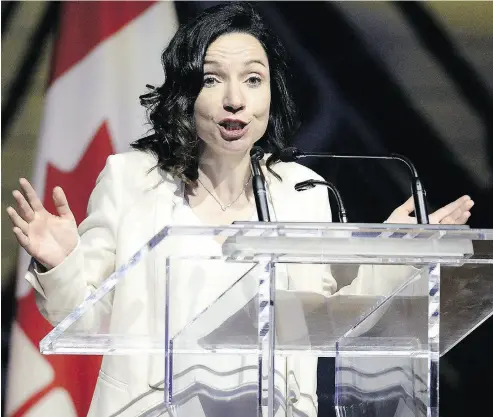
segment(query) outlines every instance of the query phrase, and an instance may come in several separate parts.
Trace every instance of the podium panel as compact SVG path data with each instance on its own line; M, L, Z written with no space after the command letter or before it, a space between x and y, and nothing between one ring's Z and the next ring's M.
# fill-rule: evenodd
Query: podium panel
M334 397L334 413L339 416L376 417L439 416L438 381L439 358L491 315L493 308L493 231L459 227L377 224L239 223L223 227L165 227L89 294L80 305L71 306L69 301L56 311L49 311L50 319L59 324L41 341L40 348L43 354L75 354L104 355L103 368L133 370L135 391L124 416L265 416L317 416L318 396ZM336 366L332 371L333 391L321 393L316 381L325 377L317 367L321 358L332 358ZM194 253L186 244L190 236L202 243ZM136 404L142 404L138 412L131 413Z

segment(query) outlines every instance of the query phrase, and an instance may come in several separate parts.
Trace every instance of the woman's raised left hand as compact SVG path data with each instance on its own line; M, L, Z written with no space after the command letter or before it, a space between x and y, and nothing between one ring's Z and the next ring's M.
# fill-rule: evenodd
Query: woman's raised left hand
M474 204L473 200L468 195L464 195L456 200L442 207L429 215L430 224L455 224L460 225L465 224L471 215L470 210ZM386 223L405 223L416 224L417 222L416 218L410 215L414 210L414 201L412 196L406 202L394 210L386 221Z

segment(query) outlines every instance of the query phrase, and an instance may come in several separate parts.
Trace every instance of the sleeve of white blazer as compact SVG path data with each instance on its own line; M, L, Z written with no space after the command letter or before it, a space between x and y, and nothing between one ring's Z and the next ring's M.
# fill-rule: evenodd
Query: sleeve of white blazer
M79 226L79 240L76 247L63 262L47 272L38 272L32 262L25 277L36 291L36 301L39 309L45 318L55 325L69 314L75 308L98 286L100 282L114 272L115 266L115 258L116 236L121 209L120 200L122 182L118 174L120 170L118 166L120 159L116 156L110 156L107 160L105 167L99 176L88 203L87 217ZM98 322L94 322L96 312L101 319L101 314L109 313L111 308L111 301L107 295L104 303L98 302L98 306L84 318L85 326L90 325L96 326Z

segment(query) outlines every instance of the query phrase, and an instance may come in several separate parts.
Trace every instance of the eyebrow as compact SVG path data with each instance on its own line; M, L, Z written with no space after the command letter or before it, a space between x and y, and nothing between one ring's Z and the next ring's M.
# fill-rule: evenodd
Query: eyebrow
M244 65L250 65L255 63L263 66L266 67L266 66L261 60L257 59L253 59L244 62ZM206 64L212 65L216 65L221 66L221 64L217 61L213 60L209 60L205 59L204 61L204 65L208 65Z

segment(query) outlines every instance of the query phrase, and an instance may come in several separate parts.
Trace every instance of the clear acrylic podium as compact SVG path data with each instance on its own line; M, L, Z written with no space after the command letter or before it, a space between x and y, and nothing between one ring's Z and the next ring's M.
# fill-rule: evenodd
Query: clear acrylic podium
M438 359L493 313L493 230L474 230L464 226L365 224L275 223L246 222L223 227L165 227L69 314L59 311L60 323L41 341L40 348L43 354L81 354L125 357L126 361L137 361L146 356L147 385L135 401L145 403L136 416L218 417L227 416L248 416L277 417L317 415L317 393L334 397L335 415L343 417L387 417L438 416ZM334 357L332 393L317 392L317 360L323 357ZM124 314L112 315L122 293L130 300Z

